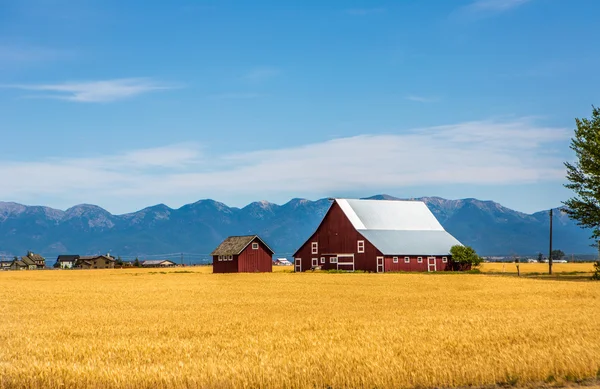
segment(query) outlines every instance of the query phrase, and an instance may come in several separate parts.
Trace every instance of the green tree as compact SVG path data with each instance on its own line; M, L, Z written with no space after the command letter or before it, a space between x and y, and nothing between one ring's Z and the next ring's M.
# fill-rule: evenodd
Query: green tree
M541 263L542 261L543 263L543 255L544 254L540 253L538 255L537 261Z
M451 247L450 251L452 258L453 263L457 264L458 266L457 270L467 270L471 268L479 265L483 260L476 252L473 248L469 246L456 245Z
M565 257L565 253L561 250L553 250L551 253L551 258L554 260L561 260Z
M118 266L122 267L123 265L123 261L121 257L119 256L118 256L115 262L115 265Z
M140 262L138 258L136 256L133 266L136 267L140 267Z
M592 229L592 236L596 241L600 240L600 108L593 107L592 118L575 119L577 128L571 142L570 148L575 152L577 160L573 163L566 162L567 176L569 183L565 184L566 188L570 189L574 192L574 196L563 203L566 207L565 212L581 226Z
M592 276L592 279L595 280L599 280L600 282L600 260L594 263L594 272Z

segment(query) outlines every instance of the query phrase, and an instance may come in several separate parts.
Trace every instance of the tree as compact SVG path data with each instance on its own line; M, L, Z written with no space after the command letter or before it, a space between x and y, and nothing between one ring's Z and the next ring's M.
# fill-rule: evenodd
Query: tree
M592 276L592 280L595 280L600 281L600 260L594 263L594 272Z
M565 253L561 250L552 250L551 255L552 261L561 260L565 257Z
M468 270L472 267L478 266L483 260L475 251L474 249L469 246L456 245L451 247L450 251L452 258L453 263L457 264L457 270Z
M570 148L575 152L577 161L573 163L566 162L567 176L569 183L565 184L566 188L570 189L574 192L574 196L563 203L566 207L565 212L581 226L592 229L592 236L596 241L600 241L600 108L593 107L592 118L575 119L577 128L571 142Z
M136 256L133 266L136 267L140 267L140 263L138 258Z
M123 267L123 261L121 257L119 256L118 256L115 262L115 265L121 267Z
M538 255L537 261L541 263L543 262L543 255L544 254L540 253Z

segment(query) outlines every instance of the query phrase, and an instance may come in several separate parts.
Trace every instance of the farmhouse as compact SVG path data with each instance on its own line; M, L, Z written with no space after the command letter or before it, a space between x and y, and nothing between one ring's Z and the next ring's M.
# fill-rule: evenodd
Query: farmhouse
M317 268L353 271L358 270L377 272L398 271L430 271L451 270L450 248L461 243L446 231L423 202L419 201L335 199L317 229L294 255L295 272L299 272Z
M76 266L75 265L77 261L80 257L79 255L59 255L57 258L58 267L62 269L71 269Z
M141 263L142 268L143 267L172 267L176 265L174 262L167 260L146 260Z
M116 260L108 254L104 255L88 256L80 256L77 260L75 264L75 268L88 269L99 269L114 268Z
M213 257L213 273L253 272L272 272L272 256L274 252L261 238L256 235L250 235L248 236L231 236L224 240L211 254Z
M9 270L12 263L12 261L4 260L2 261L0 261L0 270Z

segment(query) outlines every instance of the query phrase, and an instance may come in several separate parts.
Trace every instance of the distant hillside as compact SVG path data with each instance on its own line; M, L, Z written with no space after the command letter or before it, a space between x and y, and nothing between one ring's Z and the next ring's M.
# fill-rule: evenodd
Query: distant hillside
M118 255L129 256L187 252L207 255L227 235L259 233L280 255L290 255L314 231L330 205L327 199L316 200L294 199L283 205L279 205L263 201L252 203L243 208L234 208L213 200L203 200L174 209L161 204L125 215L114 215L95 205L78 205L64 211L38 206L26 206L14 203L0 202L0 253L5 255L22 254L28 249L50 257L66 253L88 254L109 252ZM423 200L446 229L462 242L475 248L483 255L534 254L538 252L547 253L549 223L547 210L530 215L514 211L494 202L474 199L447 200L437 197L425 197L417 200ZM557 210L554 223L554 246L569 254L595 253L588 239L589 233L581 229L565 215ZM386 195L376 195L370 199L396 199Z

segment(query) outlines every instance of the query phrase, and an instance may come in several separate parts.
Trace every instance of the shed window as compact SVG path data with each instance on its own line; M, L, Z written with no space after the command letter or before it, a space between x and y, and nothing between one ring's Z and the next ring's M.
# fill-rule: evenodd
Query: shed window
M410 257L405 257L404 260L405 263L410 263Z
M325 264L325 257L321 257L320 259L320 263L323 264Z
M422 263L423 262L423 258L422 257L418 257L417 259L418 263Z
M317 254L318 252L318 242L312 242L311 247L311 253L313 254Z
M398 263L398 257L393 257L393 263Z
M443 263L447 263L448 262L447 257L442 257L442 261Z
M333 264L338 262L338 258L336 257L331 257L330 259L330 263L332 263Z
M257 243L252 243L252 249L254 250L258 250L259 248L259 244Z
M364 240L361 240L357 241L357 252L360 253L364 253Z

